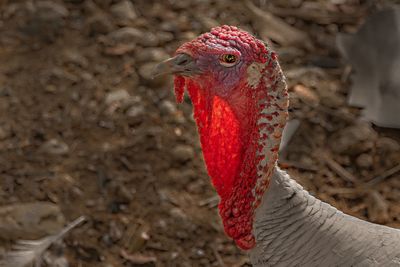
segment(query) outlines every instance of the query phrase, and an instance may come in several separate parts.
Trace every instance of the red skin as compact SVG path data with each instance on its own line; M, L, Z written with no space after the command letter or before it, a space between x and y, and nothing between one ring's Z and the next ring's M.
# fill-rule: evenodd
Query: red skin
M241 79L230 88L222 88L219 79L208 70L196 77L175 76L175 90L177 102L182 102L185 86L188 91L194 107L194 115L198 128L203 152L208 172L215 188L221 199L219 206L219 211L227 235L233 238L239 247L245 250L252 249L256 243L252 232L254 213L268 184L268 180L264 181L262 188L255 189L257 180L261 178L257 176L257 168L265 156L257 156L257 152L261 152L262 148L259 144L260 138L260 127L269 127L269 133L273 133L273 125L265 124L261 125L257 123L261 116L270 120L279 113L264 115L260 113L266 106L273 106L274 99L270 96L262 78L256 88L251 88L247 83L247 65L241 69ZM212 29L210 33L203 34L194 40L182 45L176 52L190 54L193 58L221 53L236 53L228 49L233 41L241 50L242 59L251 62L267 63L261 73L273 72L274 65L272 63L276 58L275 54L267 49L265 44L246 32L242 31L235 27L223 26ZM276 163L276 156L268 160L267 168ZM262 139L268 139L269 135L264 135ZM218 90L224 91L223 95Z

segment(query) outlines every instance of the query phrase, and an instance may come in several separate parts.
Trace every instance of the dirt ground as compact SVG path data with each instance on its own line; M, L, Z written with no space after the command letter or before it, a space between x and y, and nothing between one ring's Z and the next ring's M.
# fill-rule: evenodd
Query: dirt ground
M258 18L244 7L244 3L224 0L160 1L72 0L58 1L2 1L0 6L0 206L41 201L53 203L60 208L67 223L84 214L88 221L70 232L53 254L64 259L64 265L47 262L48 266L101 266L250 266L245 253L241 251L224 235L216 207L218 200L205 170L189 100L180 105L175 104L170 77L162 77L152 80L149 73L156 63L166 58L182 43L219 24L237 25L258 35L263 30L257 22ZM313 194L343 211L364 219L400 228L400 182L399 175L400 154L399 131L374 127L359 120L360 110L346 106L346 97L349 87L349 69L336 51L334 38L337 32L354 32L369 13L381 7L383 2L348 0L329 1L276 0L253 2L262 10L266 10L309 35L313 49L275 43L284 70L288 75L291 97L291 117L300 120L300 125L286 151L281 156L280 165ZM11 236L0 243L6 251L14 241Z

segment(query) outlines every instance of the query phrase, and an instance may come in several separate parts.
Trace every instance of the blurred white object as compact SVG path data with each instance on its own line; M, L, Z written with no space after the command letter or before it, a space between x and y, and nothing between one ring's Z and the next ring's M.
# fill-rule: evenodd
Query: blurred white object
M337 38L337 45L340 51L347 60L352 66L355 72L352 78L352 86L348 101L350 105L364 108L363 114L366 119L382 127L387 127L400 128L400 6L394 6L372 14L356 34L340 34Z
M69 224L58 233L57 234L48 236L38 240L19 240L15 246L14 246L12 251L8 252L2 260L0 260L0 267L21 267L32 266L32 263L35 267L39 267L41 265L42 257L43 253L54 243L58 241L62 238L71 230L86 220L85 216L81 216Z

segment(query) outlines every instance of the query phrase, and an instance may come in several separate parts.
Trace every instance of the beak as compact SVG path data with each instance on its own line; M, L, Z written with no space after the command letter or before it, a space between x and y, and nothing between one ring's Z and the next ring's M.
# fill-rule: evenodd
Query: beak
M201 73L200 72L200 70L196 64L194 60L190 55L181 53L175 56L162 62L159 64L153 69L152 76L154 78L160 75L167 74L179 74L185 76L190 76Z

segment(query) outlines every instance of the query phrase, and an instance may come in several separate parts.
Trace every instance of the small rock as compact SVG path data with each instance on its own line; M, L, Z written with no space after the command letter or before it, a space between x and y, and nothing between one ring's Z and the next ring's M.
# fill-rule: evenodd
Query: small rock
M348 127L342 130L335 136L334 141L332 146L332 150L337 153L343 153L351 155L357 155L370 149L374 146L373 142L377 139L377 134L368 123L360 123L355 125Z
M109 235L111 239L114 243L118 241L122 238L123 234L123 230L122 232L121 228L116 221L111 221L109 225Z
M164 49L160 48L144 48L137 53L135 58L137 62L148 62L152 61L156 62L160 62L168 58L169 58L169 56L165 51Z
M299 162L305 166L307 166L311 168L316 165L316 164L313 158L309 156L305 155L301 157L300 156Z
M55 93L57 91L57 87L53 84L49 84L45 85L45 89L44 87L45 92L50 93Z
M113 91L108 93L105 98L105 102L108 106L109 105L115 102L121 102L130 98L130 96L128 92L124 89L118 89L120 90Z
M132 106L126 111L126 115L130 117L136 117L144 114L145 109L144 109L143 105L134 105L136 106Z
M361 168L368 169L372 168L373 164L373 158L370 154L366 153L363 153L357 157L356 162L357 166Z
M154 33L149 32L145 32L139 29L131 27L124 27L108 34L106 38L106 42L110 45L115 44L113 45L120 44L137 44L149 47L156 46L160 43L157 37Z
M13 240L20 239L37 239L49 235L57 233L63 228L65 221L64 217L59 207L51 203L43 202L30 202L32 203L15 204L4 206L0 206L0 238Z
M140 76L144 79L146 83L153 87L160 87L172 82L172 77L169 75L161 75L154 77L153 76L154 70L156 66L159 62L147 62L149 63L145 63L140 66L138 72Z
M91 36L95 36L101 34L107 34L112 31L112 30L114 26L110 20L105 14L101 13L97 13L89 18L87 22L87 23L89 30L89 35Z
M111 13L116 17L117 21L118 21L123 24L127 23L137 18L137 14L136 13L133 5L132 2L128 1L129 0L125 0L111 6Z
M162 22L158 25L158 27L159 29L164 31L171 32L175 32L179 31L179 28L176 21L166 20Z
M187 145L177 145L172 151L172 155L175 160L181 163L188 161L194 157L194 151L192 147Z
M185 124L187 120L186 119L184 115L183 116L183 112L179 111L178 111L173 118L173 122L175 122L177 124Z
M116 56L120 56L134 51L136 47L136 44L134 43L130 43L132 44L118 44L114 46L105 48L104 53L107 55Z
M176 105L172 102L168 100L163 100L160 105L160 110L163 116L164 114L168 115L175 114L177 111Z
M31 37L39 38L45 41L54 41L56 37L60 34L62 29L65 24L64 20L69 14L68 9L61 4L53 1L39 1L34 4L33 8L29 5L25 5L25 12L27 11L24 17L24 21L20 27L20 28L24 33L33 36Z
M183 32L180 36L179 35L180 39L185 40L192 40L196 38L198 34L194 33L196 32L191 32L187 31L189 32Z
M89 207L94 207L96 205L96 201L92 199L90 199L86 201L85 206L91 208Z
M175 207L170 209L170 214L171 216L178 225L179 223L180 228L188 231L192 231L196 229L196 226L190 218L186 215L182 209Z
M177 252L171 252L170 258L171 260L175 260L179 255L179 253Z
M400 144L395 140L391 138L386 137L382 137L378 139L377 144L377 148L385 152L392 152L399 151L400 149Z
M4 140L11 136L11 130L9 126L7 125L0 125L0 141L3 140Z
M203 258L205 255L205 251L203 249L197 248L192 248L192 252L191 253L193 257L193 258L200 259L198 258Z
M139 72L140 76L146 80L152 80L153 76L153 72L157 63L155 62L149 62L144 64L139 67Z
M53 155L64 155L68 153L69 152L69 148L67 144L59 140L55 139L52 139L46 142L41 146L41 150L46 153Z
M141 39L138 40L138 44L139 44L145 47L154 47L159 45L160 43L158 36L154 34L153 33L148 31L143 35Z
M67 50L65 51L64 52L64 62L67 63L71 63L79 66L85 68L88 66L88 60L82 55L81 55L79 51L73 50Z
M175 39L175 35L170 32L161 31L156 33L156 36L160 44L163 44L171 41Z
M68 267L70 266L68 261L64 254L56 253L50 251L46 251L43 256L43 260L46 264L46 266L51 267Z
M179 169L171 169L167 171L167 176L170 181L175 182L180 185L185 185L187 184L196 177L196 173L194 170L190 169L183 170Z
M61 4L54 1L38 1L37 4L36 9L37 7L37 12L41 12L43 15L52 16L67 17L69 14L68 9Z
M123 27L107 35L107 39L115 43L135 43L145 35L141 30L135 28L129 27Z
M80 72L80 77L83 79L81 80L88 81L93 81L94 76L90 73L85 71L81 71L83 72ZM93 82L94 84L92 85L94 89L94 85L97 83Z

